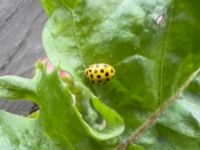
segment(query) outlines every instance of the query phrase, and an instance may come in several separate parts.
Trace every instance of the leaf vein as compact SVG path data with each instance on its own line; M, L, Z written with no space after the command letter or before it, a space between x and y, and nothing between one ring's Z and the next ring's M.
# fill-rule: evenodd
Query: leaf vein
M160 67L159 78L160 82L159 87L159 106L162 102L163 98L163 86L164 72L164 68L166 57L166 55L168 44L169 35L172 23L172 18L170 18L169 21L169 25L166 32L166 37L165 35L163 47L161 50L161 61L160 65L159 69ZM170 16L173 12L173 7L174 9L173 5L171 8L171 11Z

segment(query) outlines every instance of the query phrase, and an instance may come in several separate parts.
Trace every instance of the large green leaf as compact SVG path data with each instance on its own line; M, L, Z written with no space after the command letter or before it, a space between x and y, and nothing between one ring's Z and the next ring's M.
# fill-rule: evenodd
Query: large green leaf
M94 0L84 0L79 2L75 9L69 9L61 5L55 9L50 16L43 33L43 43L48 56L55 66L60 64L61 68L70 72L75 79L87 85L96 96L100 96L103 101L116 110L124 117L126 124L126 132L122 137L126 138L144 122L148 116L160 106L165 101L173 95L189 76L193 72L200 66L199 35L200 31L199 22L200 21L198 7L200 2L194 0L190 1L170 0L153 0L149 1L145 0L104 0L100 1ZM87 65L101 62L113 65L116 69L116 75L115 79L106 85L98 86L93 86L85 80L83 71ZM191 129L191 132L199 132L199 119L195 128L191 128L193 122L189 119L187 123L180 119L180 123ZM194 144L196 143L197 137L189 137L188 143L186 139L182 144L175 142L171 144L168 143L168 147L172 149L175 144L183 147L192 141L191 139L195 139ZM180 110L174 107L174 112L181 114L185 112L191 113L191 109L184 107ZM167 121L163 122L168 129L161 129L163 134L167 134L173 124ZM164 24L157 24L156 19L164 13ZM178 136L179 130L175 127L174 134L169 134L169 136ZM160 137L155 132L154 138ZM174 116L174 120L178 119L178 115ZM48 9L47 5L44 9ZM189 97L193 100L195 98Z
M50 149L54 150L56 146L56 149L85 150L85 146L89 150L93 150L97 146L103 149L116 147L118 143L118 136L124 131L124 123L122 118L113 110L104 104L96 97L90 93L85 89L73 81L73 85L70 85L66 80L65 82L61 79L57 70L51 73L47 73L45 65L40 62L37 65L37 69L35 77L32 79L25 79L13 76L0 77L1 88L6 90L8 92L0 91L0 96L13 99L20 98L29 98L34 100L40 107L40 114L38 119L31 119L29 118L16 116L8 113L2 112L0 114L0 124L2 132L0 136L0 140L7 140L7 143L0 143L0 147L5 147L5 149L20 149L18 150L29 149L45 150ZM39 133L41 140L37 139ZM111 141L108 143L104 142L107 140ZM103 141L100 143L97 141Z
M49 140L49 138L38 123L38 121L34 119L30 119L25 117L12 114L2 111L0 111L0 146L2 150L52 150L59 150L60 148L56 146L56 144L51 140Z
M198 75L188 88L182 92L181 97L178 98L173 106L168 109L159 119L156 125L141 138L138 143L142 144L146 149L153 150L160 150L162 146L162 150L175 150L173 149L182 150L189 150L187 149L199 150L200 148L200 103L199 99L200 93L200 72Z

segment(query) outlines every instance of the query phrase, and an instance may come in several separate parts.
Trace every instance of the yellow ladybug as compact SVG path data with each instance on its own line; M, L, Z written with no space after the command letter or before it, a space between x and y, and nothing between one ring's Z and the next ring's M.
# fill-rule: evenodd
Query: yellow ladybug
M103 63L98 63L100 64L95 64L91 65L87 68L85 70L85 74L88 79L94 84L104 84L109 81L114 77L115 73L115 69L110 65Z

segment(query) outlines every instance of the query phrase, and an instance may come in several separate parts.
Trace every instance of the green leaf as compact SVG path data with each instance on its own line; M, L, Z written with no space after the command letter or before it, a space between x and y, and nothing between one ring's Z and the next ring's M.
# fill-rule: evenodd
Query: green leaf
M135 143L139 139L140 144L145 145L146 148L151 149L161 149L164 145L165 149L189 149L192 145L193 149L199 149L200 135L200 117L198 108L199 102L195 97L192 101L192 97L197 94L199 95L200 88L199 84L200 74L200 68L193 73L174 95L153 113L143 125L136 131L132 134L127 143ZM157 120L157 124L151 130L144 135L144 133L150 129L150 127L156 123ZM128 144L124 145L127 146Z
M41 4L43 5L46 12L49 16L56 10L54 9L56 9L62 6L61 2L59 1L61 0L40 0Z
M12 114L8 113L4 111L0 111L0 145L1 149L6 150L16 149L21 150L49 150L49 148L56 150L60 150L59 149L53 141L49 140L49 138L43 130L36 119L30 119L25 117Z
M135 145L130 145L127 150L145 150L142 146L138 145L133 144Z
M74 9L80 0L61 0L61 1L65 6L69 8Z
M112 110L104 104L97 98L93 98L92 101L94 107L99 114L105 119L106 127L102 132L96 131L92 128L81 118L80 119L87 128L92 137L99 139L97 140L107 140L114 137L119 136L124 130L124 122L122 118L113 110Z
M79 2L81 0L40 0L41 4L43 5L46 12L49 16L57 9L64 6L68 8L69 9L74 9Z
M20 77L12 76L3 76L5 77L0 77L0 96L1 98L16 99L33 99L35 94L35 86L34 82L29 79L25 79Z
M17 116L2 112L2 116L0 113L0 125L3 131L7 131L6 134L2 134L0 138L8 140L8 149L10 145L13 149L17 149L18 143L23 143L21 148L29 146L32 150L37 143L36 149L43 150L47 150L48 146L43 148L42 142L50 144L50 148L53 149L56 147L56 149L84 150L86 146L88 150L93 150L95 147L108 148L112 149L116 147L118 143L118 136L124 131L124 123L122 118L113 110L104 104L97 98L89 92L87 88L80 86L73 81L73 85L70 85L67 80L63 81L59 75L59 69L47 74L46 67L43 63L39 62L37 68L35 77L31 80L21 78L12 76L1 77L0 80L2 88L7 90L7 98L22 98L18 96L24 91L25 98L29 98L33 95L30 91L34 92L34 100L39 105L40 109L39 117L33 119ZM27 139L20 137L14 135L21 131L27 132ZM31 142L33 136L37 137L41 133L42 141L39 140ZM38 128L39 132L34 133ZM17 124L11 123L17 121ZM105 140L110 141L108 144ZM102 141L101 144L97 142ZM24 129L21 127L27 127ZM25 141L28 141L27 145ZM50 141L45 142L50 139Z
M48 21L43 32L43 43L48 56L54 65L60 64L61 68L70 72L74 79L86 84L96 96L99 96L107 104L113 108L123 116L126 124L126 131L121 138L128 138L150 115L153 112L165 101L175 94L179 87L184 83L191 73L195 71L200 65L199 36L200 30L199 23L200 21L199 16L200 14L198 10L199 2L194 0L190 1L172 0L154 0L150 1L142 0L126 0L96 1L84 0L79 3L74 10L62 7L55 9ZM116 78L106 85L98 86L91 85L84 77L84 70L89 64L102 63L107 63L115 67L116 71ZM187 122L181 119L179 123L191 129L191 132L186 132L187 138L182 137L178 127L174 129L170 136L181 137L185 139L181 147L188 146L192 139L198 144L198 137L190 137L189 134L199 132L198 126L191 128L192 120ZM177 106L173 112L182 114L185 112L191 113L191 109L184 107L180 111ZM180 143L177 142L167 143L169 150L177 146L179 149ZM164 24L157 24L156 19L164 13ZM167 127L173 126L173 122L169 121L171 117L164 121L169 123ZM168 133L168 129L161 128L162 134ZM160 137L154 132L152 138ZM174 120L179 119L175 114ZM197 88L195 92L199 92L199 88ZM194 97L188 98L194 100Z
M194 150L199 150L200 148L200 109L199 111L200 105L199 101L200 91L200 73L186 90L182 93L182 95L176 102L176 103L165 112L158 121L156 125L141 138L138 143L142 144L144 146L150 150L158 150L162 148L164 150L174 149L181 150L187 150L192 148Z
M70 139L77 138L77 140L83 140L83 135L79 137L79 131L76 135L76 131L85 130L94 138L98 140L106 140L110 139L119 135L123 132L124 128L123 119L114 111L108 107L103 104L98 98L91 97L93 106L95 109L101 116L105 121L106 124L104 128L99 131L92 128L84 119L82 115L76 107L75 104L78 105L76 101L72 97L69 90L65 88L59 80L58 74L59 73L55 72L50 75L46 75L43 70L40 77L41 78L37 84L37 94L39 95L38 100L39 105L41 106L40 113L45 118L41 118L41 120L49 131L53 128L59 130L55 133L52 133L54 137L58 136L59 139L68 139L70 142ZM88 95L87 90L82 87L80 95L86 98L80 99L86 101L85 105L87 105L87 101ZM56 123L50 125L48 121L49 119L50 112L51 114L51 120ZM65 135L60 135L63 133L73 132L73 134ZM61 115L60 109L66 112ZM77 84L74 88L80 88ZM71 145L76 144L76 141ZM80 134L87 134L83 132ZM88 107L83 109L89 109ZM56 126L59 124L59 127Z

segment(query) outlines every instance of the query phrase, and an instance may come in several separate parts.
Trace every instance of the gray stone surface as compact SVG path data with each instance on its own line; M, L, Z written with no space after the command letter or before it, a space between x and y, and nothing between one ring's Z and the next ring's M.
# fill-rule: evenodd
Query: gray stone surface
M17 75L23 77L31 78L34 73L34 67L36 60L45 56L45 54L42 46L41 33L47 18L45 14L40 5L39 0L0 0L0 75ZM26 101L6 101L0 100L0 108L14 113L21 114L25 115L29 113L33 106L33 103Z

